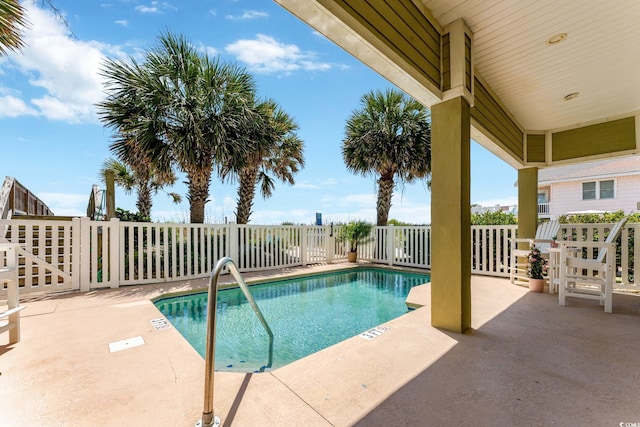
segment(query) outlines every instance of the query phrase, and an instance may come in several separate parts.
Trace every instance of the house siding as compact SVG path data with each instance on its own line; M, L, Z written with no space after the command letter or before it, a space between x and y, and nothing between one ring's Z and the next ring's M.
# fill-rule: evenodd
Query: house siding
M364 2L357 0L322 0L318 2L334 12L336 7L340 8L369 31L381 42L395 53L406 65L405 70L411 75L419 79L426 79L437 88L441 90L441 37L439 29L433 24L429 20L411 0Z
M498 99L493 96L491 91L487 85L480 79L476 77L475 82L475 87L474 104L471 110L471 119L483 129L485 134L488 133L493 136L493 140L497 145L511 153L518 159L523 160L523 133L518 126L510 117L506 110L503 109Z
M527 150L527 162L545 162L546 158L545 153L546 152L545 145L545 135L526 134L527 144L526 148Z
M640 175L607 178L602 179L615 179L615 199L593 200L582 200L582 183L595 180L590 178L577 181L561 182L551 184L549 193L550 203L549 207L551 216L556 217L570 212L590 210L595 210L611 212L619 210L623 210L627 213L637 210L637 202L640 202Z
M635 116L584 127L554 133L552 137L552 153L553 161L564 160L577 157L606 154L629 150L633 150L636 148L635 121Z

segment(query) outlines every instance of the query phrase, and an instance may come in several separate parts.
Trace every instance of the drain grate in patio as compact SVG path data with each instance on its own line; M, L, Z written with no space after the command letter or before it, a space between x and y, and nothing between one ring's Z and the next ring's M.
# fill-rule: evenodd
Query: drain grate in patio
M111 343L109 343L109 348L111 353L112 353L143 345L146 344L141 336L129 338Z

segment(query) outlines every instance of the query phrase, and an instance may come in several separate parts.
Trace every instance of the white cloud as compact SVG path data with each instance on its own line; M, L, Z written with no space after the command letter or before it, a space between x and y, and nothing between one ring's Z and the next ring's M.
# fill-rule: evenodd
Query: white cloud
M152 1L149 5L139 5L135 7L136 11L143 14L152 14L163 13L164 10L176 10L176 8L172 6L167 2Z
M312 183L307 181L300 182L296 182L295 185L296 188L307 189L325 189L328 187L334 187L340 182L334 178L329 178L324 180L323 180L317 184Z
M129 23L127 20L118 20L114 21L115 24L120 25L124 27L128 27Z
M146 14L147 13L158 13L160 12L158 8L158 7L152 5L152 6L139 5L135 7L135 10L140 13Z
M301 182L303 183L297 183L295 184L296 188L309 189L317 189L322 188L318 185L305 182Z
M265 18L269 16L266 12L251 10L246 10L240 15L228 15L224 17L228 20L247 20L259 18Z
M68 29L49 12L30 4L26 4L28 18L31 23L30 29L25 32L25 47L21 53L11 54L10 59L21 72L29 77L28 83L35 89L30 96L23 92L21 102L12 101L22 115L40 115L52 120L64 120L73 123L96 121L94 104L102 98L102 87L98 74L98 70L104 58L103 51L115 50L113 47L91 41L81 41L71 38ZM28 103L25 98L31 96Z
M0 110L0 117L9 117L13 118L21 116L34 116L38 114L36 110L30 107L22 100L13 96L8 95L6 96L0 97L0 105L4 106Z
M71 123L78 122L77 114L78 110L69 104L66 104L59 99L48 95L46 95L38 99L31 99L32 103L39 107L40 113L49 119L54 120L66 121Z
M203 53L210 57L214 57L218 55L219 53L217 49L213 47L207 46L201 43L198 46L198 50Z
M323 187L332 186L338 185L339 181L333 178L329 178L325 180L321 183L322 188Z
M286 44L279 42L272 37L262 34L258 34L255 39L251 40L247 39L242 39L226 46L225 50L229 53L235 55L238 60L246 64L251 71L266 73L304 71L323 71L331 69L332 65L325 62L317 61L313 52L302 52L299 47L293 44Z
M353 194L340 197L339 202L340 205L361 206L375 206L377 198L376 194L371 193L369 194Z

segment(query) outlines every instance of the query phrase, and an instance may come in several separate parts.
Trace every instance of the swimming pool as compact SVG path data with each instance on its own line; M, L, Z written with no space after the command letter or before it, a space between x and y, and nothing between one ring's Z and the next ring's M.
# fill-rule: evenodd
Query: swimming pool
M269 338L241 291L237 288L218 291L215 370L249 372L275 369L380 325L407 312L405 301L411 287L429 282L429 275L372 268L359 268L351 270L277 281L251 286L250 290L274 334L272 366L266 366L269 354ZM206 335L207 292L159 299L154 304L172 324L204 358Z

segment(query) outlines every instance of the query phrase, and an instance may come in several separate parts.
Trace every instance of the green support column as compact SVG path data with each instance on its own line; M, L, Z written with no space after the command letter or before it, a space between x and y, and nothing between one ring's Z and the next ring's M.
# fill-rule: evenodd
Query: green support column
M466 332L471 326L471 298L470 283L471 279L470 216L470 108L468 103L463 97L457 97L433 106L431 111L432 121L432 183L431 187L432 237L431 279L431 322L433 326L458 333Z
M538 168L534 167L518 170L518 238L534 238L536 233L538 220L537 210L538 208L537 198L538 182Z

